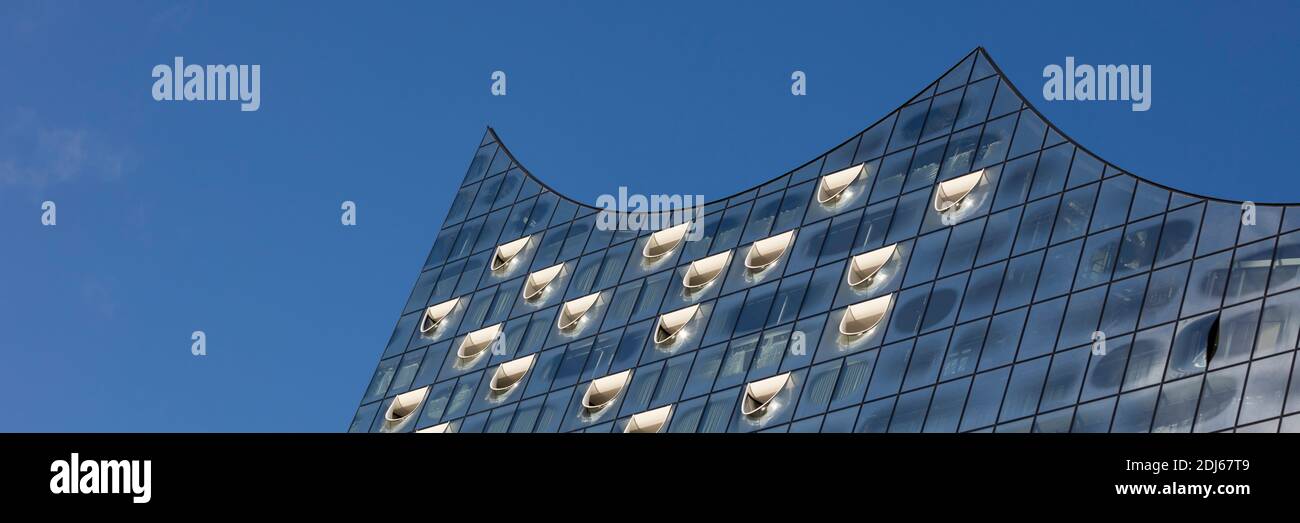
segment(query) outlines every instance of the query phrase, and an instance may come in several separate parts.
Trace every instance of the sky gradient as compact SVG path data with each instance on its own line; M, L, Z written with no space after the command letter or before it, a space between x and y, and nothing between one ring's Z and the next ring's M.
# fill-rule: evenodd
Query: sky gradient
M498 2L488 5L209 2L5 2L0 11L0 218L4 250L0 291L0 431L343 431L348 424L485 127L491 125L529 170L564 195L589 203L605 192L698 193L711 200L783 174L848 138L900 105L976 47L984 46L1006 74L1056 126L1101 157L1139 176L1195 193L1261 202L1300 202L1300 187L1288 166L1300 117L1298 8L1282 3L1225 4L1089 2L1085 8L1060 4L939 2L920 10L901 3L872 5L807 2L668 2L633 6L591 2ZM241 113L236 102L157 102L150 95L152 67L180 57L198 64L261 64L261 110ZM1151 64L1152 108L1136 113L1125 103L1043 101L1043 68L1069 57L1086 64ZM797 69L807 74L807 96L790 96L790 74ZM342 227L340 203L356 201L358 226ZM508 95L490 96L491 73L506 71ZM58 205L58 226L41 226L41 202ZM205 331L208 356L190 355L190 334Z

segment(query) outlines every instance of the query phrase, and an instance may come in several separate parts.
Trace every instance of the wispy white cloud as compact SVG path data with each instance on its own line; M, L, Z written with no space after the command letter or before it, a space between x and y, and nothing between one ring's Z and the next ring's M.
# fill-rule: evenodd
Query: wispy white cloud
M109 181L119 179L128 169L127 155L124 151L109 144L107 138L85 126L61 126L44 123L32 110L20 110L0 131L0 185L42 188L62 183L89 180Z

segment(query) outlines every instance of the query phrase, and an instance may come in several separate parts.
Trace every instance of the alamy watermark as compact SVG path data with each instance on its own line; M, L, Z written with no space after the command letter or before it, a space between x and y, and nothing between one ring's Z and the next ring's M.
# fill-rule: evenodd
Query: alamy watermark
M176 56L172 65L158 64L152 69L152 76L156 79L152 88L153 99L157 101L241 101L240 110L246 112L257 111L260 107L260 65L186 65L182 56Z
M704 215L704 195L675 195L659 194L653 195L629 194L627 187L620 186L617 195L607 194L600 195L596 200L596 205L604 210L597 215L597 229L604 231L657 231L690 221L694 223L685 236L686 241L694 241L703 238L703 229L700 220Z
M1065 100L1070 101L1132 101L1131 110L1139 112L1146 111L1150 108L1152 101L1152 65L1076 65L1074 57L1066 56L1064 65L1050 64L1043 68L1043 77L1047 79L1043 87L1043 95L1046 100L1053 101Z
M53 474L48 488L52 494L130 494L134 503L148 503L151 499L151 460L82 460L79 453L72 452L68 460L56 460L51 463L50 470Z

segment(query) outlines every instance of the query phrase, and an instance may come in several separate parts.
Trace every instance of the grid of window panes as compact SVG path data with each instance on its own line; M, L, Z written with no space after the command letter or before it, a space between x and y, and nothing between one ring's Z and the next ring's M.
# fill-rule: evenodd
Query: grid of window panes
M982 51L975 51L902 108L820 158L759 187L706 206L701 240L684 242L664 258L648 264L641 253L651 231L609 231L596 227L596 210L552 193L523 171L489 130L474 159L352 422L351 431L381 431L387 406L397 394L428 386L428 395L405 432L448 422L454 432L621 432L632 414L673 404L664 432L939 432L970 431L1117 432L1300 431L1300 364L1295 358L1300 318L1300 207L1244 206L1179 194L1121 172L1062 137L1025 104ZM984 168L986 179L957 223L949 225L931 205L935 183ZM886 319L862 338L847 343L837 328L847 305L893 293ZM739 412L746 383L787 372L792 378L761 422ZM504 353L491 353L465 369L457 364L456 349L465 333L499 322L504 328ZM864 290L844 282L849 257L895 243L896 259ZM796 238L779 262L755 278L741 262L751 242L792 229ZM633 375L613 404L594 416L584 415L581 400L591 380L630 369ZM683 292L682 278L689 262L732 250L725 273L700 293ZM819 177L862 162L867 168L832 208L813 198ZM538 355L523 380L504 398L490 394L488 383L498 364L529 354ZM658 316L697 303L701 310L668 349L652 340ZM555 328L559 304L598 291L601 297L576 333ZM496 246L526 236L533 237L508 275L485 269ZM526 274L559 263L566 268L536 303L520 298ZM417 329L425 307L459 297L462 304L429 338ZM1208 341L1217 334L1217 349L1209 358Z

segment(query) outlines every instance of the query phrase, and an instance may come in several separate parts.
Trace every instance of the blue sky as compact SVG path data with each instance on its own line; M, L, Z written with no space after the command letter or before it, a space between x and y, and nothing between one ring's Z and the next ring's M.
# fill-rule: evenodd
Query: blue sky
M485 126L491 124L530 170L561 192L587 203L623 184L636 193L701 193L712 199L781 174L828 149L886 114L980 44L1054 124L1104 158L1143 177L1194 192L1254 201L1300 201L1300 187L1289 168L1300 112L1296 97L1300 51L1297 8L1281 3L1225 4L1089 2L1084 5L947 1L927 5L800 2L660 2L632 5L605 2L375 3L236 2L134 3L4 2L0 15L0 238L4 238L0 293L0 431L342 431L347 425ZM1154 75L1151 110L1133 113L1126 104L1041 101L1042 69L1068 56L1082 63L1151 64ZM261 64L261 109L242 113L234 102L154 102L151 68L178 55L193 63ZM507 72L508 96L492 97L488 91L494 69ZM340 202L358 204L358 226L340 226ZM40 226L41 201L58 205L58 226ZM790 73L807 73L808 96L790 96ZM208 356L192 357L190 334L206 332Z

